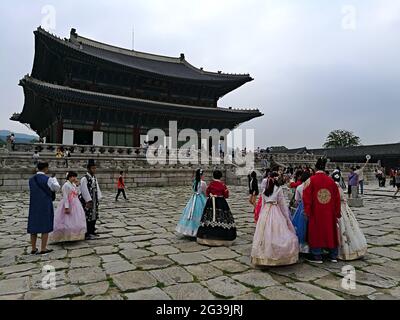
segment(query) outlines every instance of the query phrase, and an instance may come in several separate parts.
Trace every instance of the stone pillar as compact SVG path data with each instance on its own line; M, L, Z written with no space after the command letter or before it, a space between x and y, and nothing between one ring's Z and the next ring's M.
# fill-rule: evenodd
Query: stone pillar
M103 146L103 132L99 131L93 131L93 145L96 146Z
M62 144L65 145L73 145L74 143L74 130L64 129L63 130L63 135Z

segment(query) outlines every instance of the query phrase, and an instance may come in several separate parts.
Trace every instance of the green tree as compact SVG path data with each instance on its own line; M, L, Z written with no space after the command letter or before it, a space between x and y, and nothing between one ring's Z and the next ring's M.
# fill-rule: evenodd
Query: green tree
M352 132L351 131L343 130L335 130L331 132L330 132L323 147L326 148L331 148L348 147L357 146L361 145L361 139Z

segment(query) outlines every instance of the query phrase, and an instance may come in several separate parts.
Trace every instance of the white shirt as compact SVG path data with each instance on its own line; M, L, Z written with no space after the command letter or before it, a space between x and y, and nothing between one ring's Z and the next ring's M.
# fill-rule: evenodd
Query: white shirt
M51 191L56 192L58 192L61 188L56 178L57 177L50 177L48 180L47 184ZM36 173L39 174L45 175L45 173L40 171Z
M85 202L89 202L93 201L91 194L89 192L87 185L87 179L85 175L81 180L80 185L81 185L80 189L82 196L85 201ZM95 178L97 186L97 190L98 200L99 200L102 198L102 194L98 183L97 178ZM93 176L88 173L86 174L91 177Z
M295 199L296 203L300 203L298 202L302 201L304 188L305 187L304 183L302 184L296 188L295 197Z
M269 178L266 178L262 180L261 187L261 193L264 193L267 185L268 179Z

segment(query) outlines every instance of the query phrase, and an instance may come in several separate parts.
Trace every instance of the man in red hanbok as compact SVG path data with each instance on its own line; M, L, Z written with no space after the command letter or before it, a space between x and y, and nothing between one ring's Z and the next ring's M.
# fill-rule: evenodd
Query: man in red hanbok
M332 178L325 174L325 170L327 159L320 158L317 163L316 167L317 171L315 175L310 178L305 184L303 195L304 210L309 220L308 229L308 241L311 253L308 261L319 264L323 263L322 254L324 249L328 250L331 262L337 262L339 242L338 233L338 219L341 218L341 203L339 191L335 183Z

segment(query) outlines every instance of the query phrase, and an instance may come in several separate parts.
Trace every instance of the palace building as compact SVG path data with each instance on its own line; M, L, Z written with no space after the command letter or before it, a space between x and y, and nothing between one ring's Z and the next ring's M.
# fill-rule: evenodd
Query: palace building
M227 74L220 72L210 72L194 67L186 61L184 54L179 57L168 57L124 49L79 36L73 28L68 39L61 39L39 27L35 32L35 54L32 74L24 77L19 83L24 89L25 101L22 112L12 116L11 120L20 122L30 127L41 137L46 137L46 142L68 145L76 144L83 145L139 147L142 138L150 129L159 128L168 132L169 121L177 121L178 129L189 128L199 131L203 129L233 129L245 122L263 115L259 110L223 108L218 106L218 100L230 92L253 80L248 74Z

